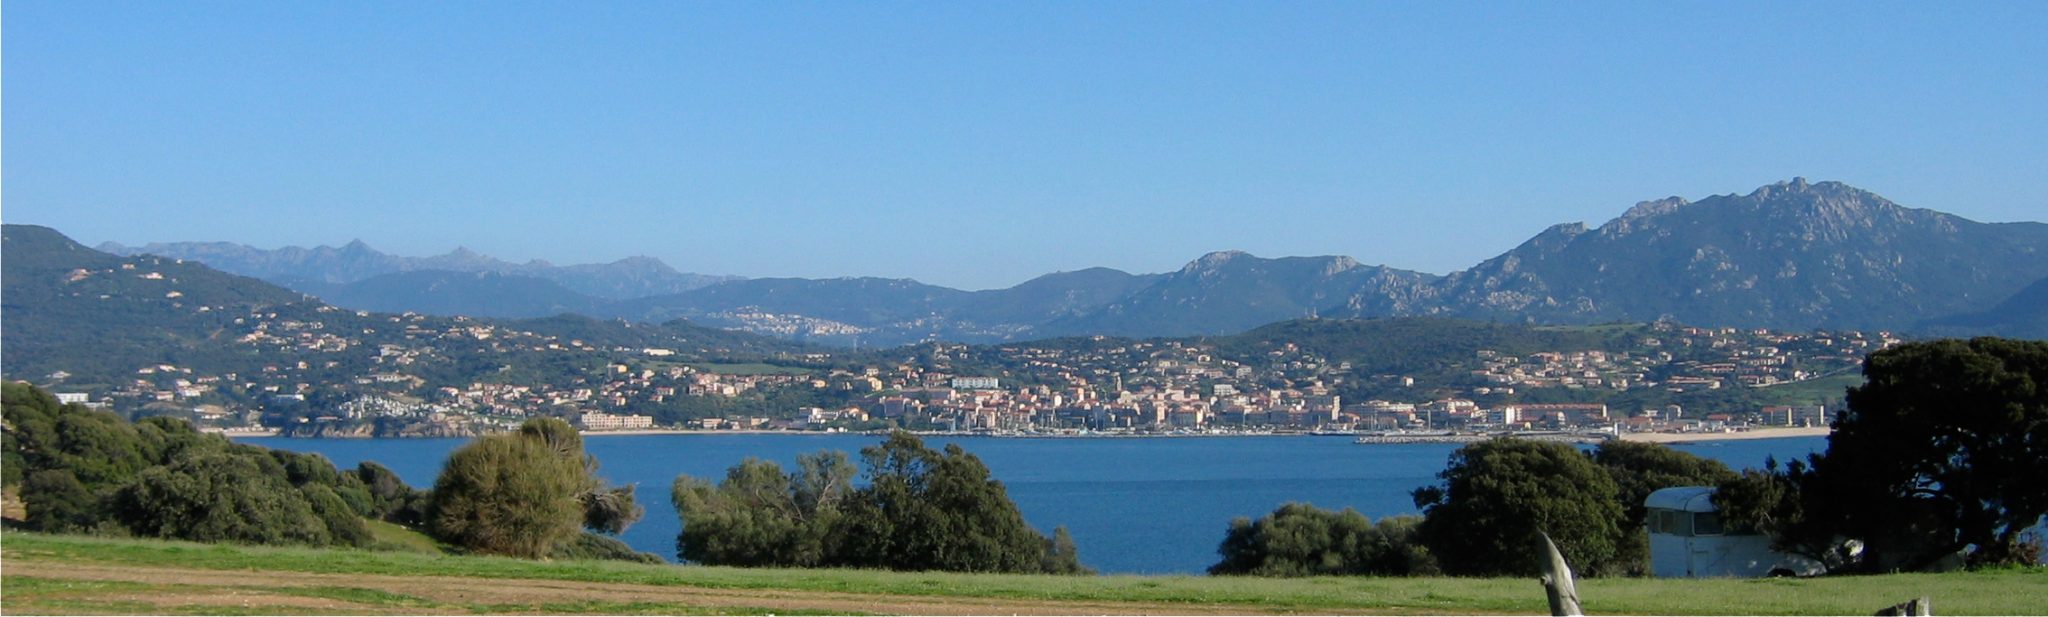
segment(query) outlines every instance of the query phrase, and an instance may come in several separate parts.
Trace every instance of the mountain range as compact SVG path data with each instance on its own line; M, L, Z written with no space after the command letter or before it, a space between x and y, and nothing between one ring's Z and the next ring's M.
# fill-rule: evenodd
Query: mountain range
M666 348L678 359L717 358L740 362L801 356L814 348L785 340L677 322L640 324L567 315L516 321L397 315L340 309L308 295L250 277L226 273L198 261L158 256L123 257L81 246L54 229L32 225L0 224L0 314L6 318L0 365L15 378L62 381L53 371L76 374L75 384L117 385L136 378L138 368L168 363L207 374L296 375L307 383L348 382L385 368L377 346L417 344L416 336L434 336L479 325L509 325L495 337L468 337L469 343L431 345L436 362L411 367L414 371L462 383L516 369L530 373L556 371L551 354L507 355L500 349L513 329L528 335L527 345L589 341L606 349ZM520 367L505 364L501 357L519 357Z
M353 309L449 315L528 317L566 313L654 322L683 318L695 323L829 343L885 346L930 339L990 342L1073 335L1176 336L1230 333L1293 318L1433 315L1509 322L1571 324L1669 319L1689 324L1784 329L1882 329L1911 332L2048 337L2048 223L1982 223L1935 211L1905 207L1854 186L1794 179L1740 194L1644 201L1597 228L1575 223L1555 225L1501 255L1445 276L1363 264L1344 256L1262 258L1235 251L1212 252L1169 274L1135 274L1104 268L1049 274L1004 290L964 291L897 278L747 279L683 273L649 257L596 265L512 264L464 250L426 259L389 256L357 242L338 248L264 250L224 243L101 245L102 251L196 260L229 272L259 278Z
M679 272L654 257L631 257L604 264L557 266L541 259L516 264L460 248L443 255L428 257L404 257L383 253L358 240L340 247L287 247L270 250L223 242L187 242L153 243L134 248L109 241L97 247L100 251L123 256L147 254L199 261L223 271L258 278L301 291L347 292L352 285L379 278L416 272L448 272L487 273L552 281L571 292L599 300L617 300L676 293L739 278ZM386 297L371 290L433 283L414 276L409 283L381 282L360 293L367 297Z

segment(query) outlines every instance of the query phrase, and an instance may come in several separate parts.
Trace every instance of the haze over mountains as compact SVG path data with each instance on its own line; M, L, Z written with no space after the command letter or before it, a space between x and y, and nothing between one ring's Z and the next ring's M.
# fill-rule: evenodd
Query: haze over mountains
M681 292L736 278L679 272L659 260L647 257L631 257L604 264L557 266L540 259L521 264L504 261L462 248L434 257L407 257L384 254L359 240L340 247L288 247L270 250L223 242L187 242L153 243L135 248L108 241L95 248L118 255L150 254L199 261L224 271L254 277L296 289L300 287L344 290L346 286L384 276L422 271L485 273L536 278L555 282L571 292L598 299L617 300ZM415 285L429 281L417 278Z
M1935 211L1904 207L1868 191L1837 183L1793 179L1740 195L1645 201L1595 229L1578 222L1554 226L1498 257L1444 276L1362 264L1343 256L1263 258L1232 251L1210 253L1169 274L1132 274L1105 268L1049 274L1006 289L968 292L899 278L743 279L684 273L644 256L601 265L512 264L463 250L431 258L394 257L355 243L339 248L261 250L222 242L99 247L117 254L147 253L199 261L229 272L261 278L352 309L521 318L565 313L656 322L684 317L696 323L836 344L891 345L928 339L987 342L1071 335L1175 336L1232 333L1277 321L1314 315L1341 317L1434 315L1533 323L1677 320L1686 324L1787 329L1840 328L2048 337L2048 302L2037 301L2048 286L2048 223L1981 223Z

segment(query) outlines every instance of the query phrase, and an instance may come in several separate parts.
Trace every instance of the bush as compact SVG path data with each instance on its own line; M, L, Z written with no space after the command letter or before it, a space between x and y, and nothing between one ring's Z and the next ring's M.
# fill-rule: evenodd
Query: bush
M817 455L823 461L803 464L804 469L842 469L840 477L817 482L804 482L801 474L785 474L776 463L748 458L729 470L718 486L686 475L677 477L671 494L684 526L678 537L678 558L697 563L744 566L808 567L819 565L826 557L826 538L838 518L838 504L850 490L851 466L842 452Z
M302 494L260 463L271 461L224 451L190 452L171 465L151 468L139 474L135 482L119 490L113 497L115 519L138 535L209 542L322 545L332 543L333 535Z
M358 513L334 491L325 485L309 483L298 488L317 517L321 520L334 544L346 546L365 547L374 544L374 539Z
M57 532L125 533L200 541L365 546L370 539L360 517L377 514L376 504L364 482L354 474L338 472L323 456L279 451L232 443L220 436L200 433L184 420L152 416L131 424L115 415L75 405L60 405L46 393L25 384L5 384L6 464L23 476L22 492L29 528ZM395 493L413 493L392 475L382 489Z
M584 532L575 534L557 546L550 555L551 559L574 560L611 560L653 564L663 564L661 558L653 554L636 551L618 539L592 533Z
M1376 524L1349 507L1340 512L1320 509L1308 504L1288 503L1255 521L1241 517L1234 520L1218 550L1223 559L1208 570L1211 575L1245 575L1290 577L1344 575L1409 575L1437 573L1436 563L1417 538L1418 516L1387 517Z
M568 540L585 524L610 533L622 531L640 518L643 510L634 502L632 488L608 489L595 475L596 461L585 454L575 429L557 418L527 420L516 433L484 436L452 453L427 500L425 515L428 532L442 541L476 552L534 558L546 557L561 542ZM388 506L393 492L385 490L385 502Z
M576 531L582 514L578 497L584 486L583 466L556 453L540 441L513 434L484 436L452 453L433 487L427 513L428 531L439 540L477 552L531 558L544 557L557 543Z
M28 475L20 491L26 512L26 524L31 528L48 532L65 533L85 532L94 528L102 520L99 499L67 470L37 470Z

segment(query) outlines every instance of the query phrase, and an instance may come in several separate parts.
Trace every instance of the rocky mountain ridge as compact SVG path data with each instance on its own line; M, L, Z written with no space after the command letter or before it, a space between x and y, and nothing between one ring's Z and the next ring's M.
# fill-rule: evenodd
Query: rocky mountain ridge
M884 346L929 339L988 342L1075 335L1173 336L1223 334L1303 316L1360 317L1435 315L1511 322L1571 324L1668 319L1723 327L1909 329L1940 322L1947 331L2009 333L2013 319L1945 322L1947 317L1988 311L2048 274L2048 224L1981 223L1937 211L1906 207L1847 184L1793 179L1739 194L1643 201L1595 228L1577 222L1551 226L1520 245L1470 268L1443 276L1360 263L1346 256L1260 258L1240 251L1216 251L1164 274L1132 274L1106 268L1052 274L1005 289L969 292L900 279L860 278L822 279L692 279L649 257L591 266L514 265L464 250L433 258L395 258L356 243L338 248L259 250L234 245L189 243L128 249L202 261L228 271L259 277L354 308L522 317L553 310L652 322L682 317L703 324L831 343ZM505 279L410 275L413 282L372 279L434 269L496 272ZM516 282L515 277L547 278L556 286Z

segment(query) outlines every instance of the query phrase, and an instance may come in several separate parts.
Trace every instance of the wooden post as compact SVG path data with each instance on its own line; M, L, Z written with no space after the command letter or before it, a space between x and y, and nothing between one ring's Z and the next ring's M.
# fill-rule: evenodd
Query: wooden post
M1540 580L1545 588L1552 616L1579 616L1583 614L1575 588L1572 572L1561 553L1548 534L1539 530L1540 550L1544 554L1540 561L1542 572Z

